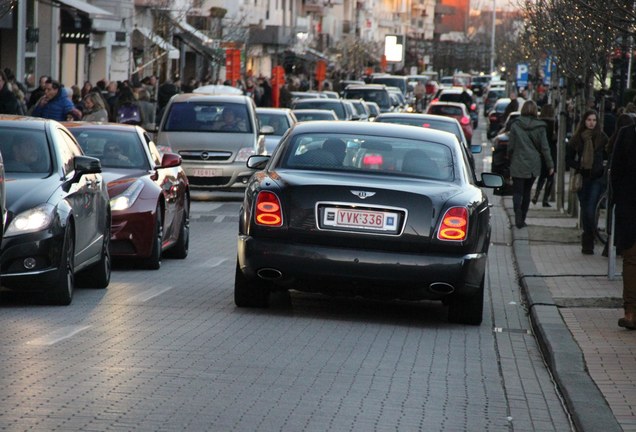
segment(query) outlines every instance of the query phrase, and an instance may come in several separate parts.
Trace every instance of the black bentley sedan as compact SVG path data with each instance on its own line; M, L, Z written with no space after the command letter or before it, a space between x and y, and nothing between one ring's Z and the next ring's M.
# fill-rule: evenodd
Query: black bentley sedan
M478 181L473 177L466 149L452 133L393 124L350 122L308 122L295 125L271 156L251 156L247 165L258 170L248 183L239 218L238 251L234 292L236 305L240 307L267 307L270 291L291 289L329 294L338 293L390 299L421 300L440 300L449 305L449 321L477 325L482 321L485 270L491 229L488 199L481 187L498 187L503 184L500 175L483 173Z
M67 305L71 303L75 286L76 274L80 283L95 288L104 288L109 285L111 271L109 249L110 216L109 201L105 183L102 179L100 160L84 155L76 140L66 128L56 121L26 117L1 115L0 120L0 146L5 168L7 212L6 228L0 249L0 280L2 287L22 291L40 291L51 304Z

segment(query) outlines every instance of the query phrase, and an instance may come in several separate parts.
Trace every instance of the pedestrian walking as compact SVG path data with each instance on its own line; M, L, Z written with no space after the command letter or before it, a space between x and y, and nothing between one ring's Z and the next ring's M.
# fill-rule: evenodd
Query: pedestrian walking
M605 149L609 138L601 129L598 119L598 113L594 110L587 110L583 115L572 138L569 142L566 152L567 166L583 176L582 187L577 193L581 211L581 220L583 231L581 239L583 254L594 254L594 235L596 228L595 212L597 204L606 186L604 178L604 162L606 158Z
M59 121L65 121L70 117L81 118L81 113L74 106L70 98L66 94L62 85L57 81L49 78L45 84L45 94L37 103L34 107L31 115L35 117L47 118Z
M2 71L0 71L0 114L19 114L20 112L18 99L12 90L11 85L7 80L5 73Z
M636 225L634 221L636 217L636 175L633 170L636 165L636 128L633 124L621 128L614 144L609 174L613 200L615 207L615 238L617 248L621 249L623 258L623 295L624 317L618 320L618 325L631 330L636 329Z
M545 186L542 203L542 207L551 207L549 200L553 191L554 179L554 172L550 175L548 166L543 156L541 159L541 173L537 181L537 184L534 195L531 203L536 204L539 199L541 191ZM556 160L556 129L555 112L552 104L546 104L542 107L539 119L546 123L546 135L553 163Z
M538 119L538 110L535 101L529 100L524 103L522 107L520 117L512 124L509 135L509 140L507 152L510 163L510 173L513 183L513 205L515 216L515 224L518 229L526 226L525 221L530 203L531 190L536 177L541 173L541 158L545 158L549 176L554 174L554 163L551 155L546 133L546 123Z

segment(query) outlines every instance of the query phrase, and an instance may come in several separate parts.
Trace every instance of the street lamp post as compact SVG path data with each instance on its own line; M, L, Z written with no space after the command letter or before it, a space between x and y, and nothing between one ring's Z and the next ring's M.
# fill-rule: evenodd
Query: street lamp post
M490 71L491 75L494 71L495 55L495 40L496 18L496 0L493 0L492 22L491 41L490 65Z

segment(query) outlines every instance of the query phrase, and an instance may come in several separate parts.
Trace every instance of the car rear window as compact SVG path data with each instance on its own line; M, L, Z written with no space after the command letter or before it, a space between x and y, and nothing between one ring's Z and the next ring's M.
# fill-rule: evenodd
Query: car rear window
M461 108L456 106L440 105L432 105L429 109L428 113L433 114L451 116L462 116L463 112Z
M385 118L378 121L380 122L407 125L421 127L452 133L461 141L461 136L462 132L460 127L452 121L442 121L434 119L428 119L424 120L415 118L403 117L397 118Z
M338 119L343 120L347 120L347 115L344 107L342 103L338 102L334 102L328 99L313 99L309 100L300 100L293 102L293 109L318 109L331 110L335 112Z
M347 88L344 93L343 98L348 99L362 99L366 101L374 102L382 108L391 108L390 100L388 90L364 89L351 89Z
M181 102L171 104L163 127L163 131L172 132L211 132L234 133L253 133L252 125L249 119L247 106L243 104L219 102L217 103L206 103Z
M447 181L454 180L454 167L452 153L449 147L443 144L391 136L356 136L345 134L306 134L295 136L287 146L279 162L280 168L289 168L316 171L330 170L380 174L390 176L407 176Z

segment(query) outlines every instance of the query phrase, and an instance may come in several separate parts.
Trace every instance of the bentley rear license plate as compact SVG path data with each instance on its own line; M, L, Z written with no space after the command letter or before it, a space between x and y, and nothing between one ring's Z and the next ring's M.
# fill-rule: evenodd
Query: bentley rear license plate
M377 231L390 232L397 232L398 218L398 214L394 212L340 208L333 208L329 207L324 209L323 225L328 227L345 228L353 228Z

